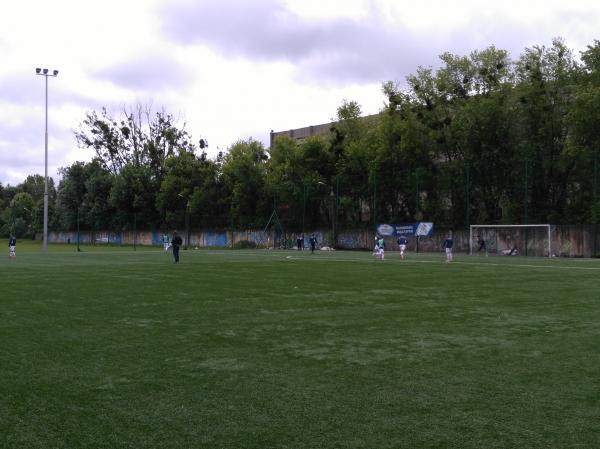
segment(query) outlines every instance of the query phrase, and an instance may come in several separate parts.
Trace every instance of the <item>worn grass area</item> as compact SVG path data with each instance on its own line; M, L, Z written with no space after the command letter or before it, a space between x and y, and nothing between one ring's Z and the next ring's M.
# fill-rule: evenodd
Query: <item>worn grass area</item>
M600 441L599 411L600 407L600 261L458 257L455 264L444 264L442 255L413 256L402 262L392 253L382 264L367 253L308 253L261 251L182 251L182 264L176 265L159 249L138 251L110 248L74 252L72 248L51 246L49 255L40 254L38 245L19 243L17 259L0 258L0 448L501 448L597 448Z

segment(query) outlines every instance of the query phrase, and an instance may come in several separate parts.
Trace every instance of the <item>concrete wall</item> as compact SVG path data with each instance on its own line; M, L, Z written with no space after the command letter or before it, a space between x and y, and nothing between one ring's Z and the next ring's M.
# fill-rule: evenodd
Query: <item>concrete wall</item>
M474 232L474 240L479 233L486 240L490 253L497 253L515 246L521 255L540 256L547 256L547 230L543 228L531 228L527 230L523 228L484 229ZM295 247L297 234L293 233L282 234L274 232L265 234L260 230L228 231L224 230L220 231L190 231L190 247L230 247L237 242L245 240L251 241L263 246L274 247ZM565 226L553 226L551 230L552 254L558 257L592 257L595 244L599 255L600 237L595 237L596 228L592 225L567 225ZM374 245L374 234L372 230L347 230L339 232L337 247L341 249L372 249ZM84 231L80 233L80 243L85 244L99 244L132 245L134 241L133 232L95 232ZM434 228L433 236L418 239L419 252L441 252L441 244L451 230L442 228ZM135 244L162 246L162 231L138 231L135 237ZM469 230L452 230L455 252L469 252ZM305 233L304 247L308 247L310 234L314 233L320 246L332 246L331 234L330 230L312 230ZM49 242L77 244L77 232L49 232ZM395 237L386 237L386 249L397 250ZM417 243L416 238L409 238L408 251L417 251ZM185 243L185 234L181 234ZM473 248L476 252L476 240Z

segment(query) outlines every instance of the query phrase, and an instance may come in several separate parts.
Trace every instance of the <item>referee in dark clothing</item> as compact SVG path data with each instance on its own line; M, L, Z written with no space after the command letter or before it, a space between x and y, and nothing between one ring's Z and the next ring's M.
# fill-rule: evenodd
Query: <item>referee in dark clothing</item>
M173 249L174 263L179 263L179 253L180 247L182 244L182 240L180 236L178 235L177 231L173 231L173 236L171 240L171 244Z

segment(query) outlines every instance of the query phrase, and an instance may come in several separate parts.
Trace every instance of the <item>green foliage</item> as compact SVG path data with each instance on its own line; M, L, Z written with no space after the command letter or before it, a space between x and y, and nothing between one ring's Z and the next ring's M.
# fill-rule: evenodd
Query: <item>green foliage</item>
M136 219L139 228L181 228L186 222L193 227L263 228L274 209L285 229L295 233L305 228L335 229L372 226L374 222L407 222L421 219L452 227L463 227L471 223L520 223L531 222L572 223L597 222L597 206L600 194L600 40L587 47L579 62L562 39L557 38L548 46L532 46L512 60L506 50L492 46L463 55L442 53L439 68L419 67L406 80L406 89L391 80L382 84L383 107L377 116L364 117L357 101L343 100L328 133L299 140L278 137L268 150L253 139L238 141L212 158L207 157L204 138L196 145L183 126L165 111L152 115L148 108L137 107L113 119L105 109L87 114L76 135L79 146L95 149L97 158L89 163L77 163L63 169L58 191L49 185L51 226L74 229L78 217L81 225L93 229L128 229ZM31 235L40 230L43 199L43 178L35 174L16 187L0 187L0 225L4 231L14 222ZM34 213L26 220L7 211L15 194L23 192L32 196Z
M262 143L250 139L246 141L239 141L232 145L224 158L222 168L222 180L229 206L229 218L237 222L239 226L254 225L254 220L244 223L239 221L244 217L259 217L267 215L267 205L265 191L266 161L268 157Z
M2 220L4 223L2 231L3 235L13 234L17 237L30 237L34 236L37 229L37 221L36 219L37 211L35 202L32 196L26 192L19 192L14 195L10 202L8 207L2 212Z
M240 240L233 245L233 249L255 249L258 247L257 246L256 242L252 241L244 240Z
M185 152L166 159L166 174L161 184L157 199L157 206L167 227L181 227L187 212L191 217L191 223L195 226L223 225L222 221L213 220L223 215L222 190L219 180L220 164L207 159L202 155L198 157L191 153Z
M163 111L153 114L150 107L137 106L131 110L123 110L120 119L114 119L104 107L99 114L95 111L88 112L79 129L74 134L80 147L94 149L97 157L104 167L116 174L127 165L146 166L151 170L154 176L160 180L164 173L165 160L169 157L184 152L194 152L196 148L184 126L178 126L174 117ZM202 138L200 145L203 149L207 145Z

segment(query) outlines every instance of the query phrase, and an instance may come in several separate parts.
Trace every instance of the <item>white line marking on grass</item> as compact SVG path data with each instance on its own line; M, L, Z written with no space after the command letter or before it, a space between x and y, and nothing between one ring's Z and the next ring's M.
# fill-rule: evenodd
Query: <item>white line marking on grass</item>
M417 255L412 258L403 260L390 257L383 261L372 259L370 254L365 253L365 257L347 258L334 258L328 255L318 256L297 256L287 255L283 252L256 253L251 252L212 250L204 250L194 254L221 255L228 255L256 257L266 257L297 261L336 262L355 262L375 264L424 264L457 265L489 266L494 267L519 268L557 269L566 270L600 271L600 266L596 267L567 266L547 265L507 263L455 261L450 264L446 264L446 260L440 256L439 260L416 260L414 257L435 257L431 255ZM122 251L93 251L77 253L66 252L61 254L89 255L146 254L160 255L161 251ZM569 262L600 262L595 259L587 258L589 259L577 259L569 260ZM555 260L549 261L552 264ZM360 253L350 253L358 255Z
M454 262L452 263L467 265L492 266L499 267L497 266L512 268L512 267L527 268L557 269L587 270L591 270L596 271L600 270L600 267L591 267L569 266L543 265L523 264L506 264L488 263L466 262Z
M337 262L355 262L385 264L387 263L404 264L429 264L452 265L464 265L485 266L515 268L529 268L552 269L580 270L589 271L600 271L600 266L596 267L567 266L547 265L525 264L505 263L507 264L488 262L480 262L454 261L450 264L446 264L446 258L441 258L438 260L421 260L409 259L401 260L389 258L384 261L375 260L370 258L360 258L345 259L326 257L303 258L299 257L293 257L297 261L310 261L326 262L330 261ZM280 256L277 254L269 254L269 256L275 257ZM288 256L285 258L290 258L293 256ZM245 253L244 255L253 255ZM592 258L588 260L594 261Z

